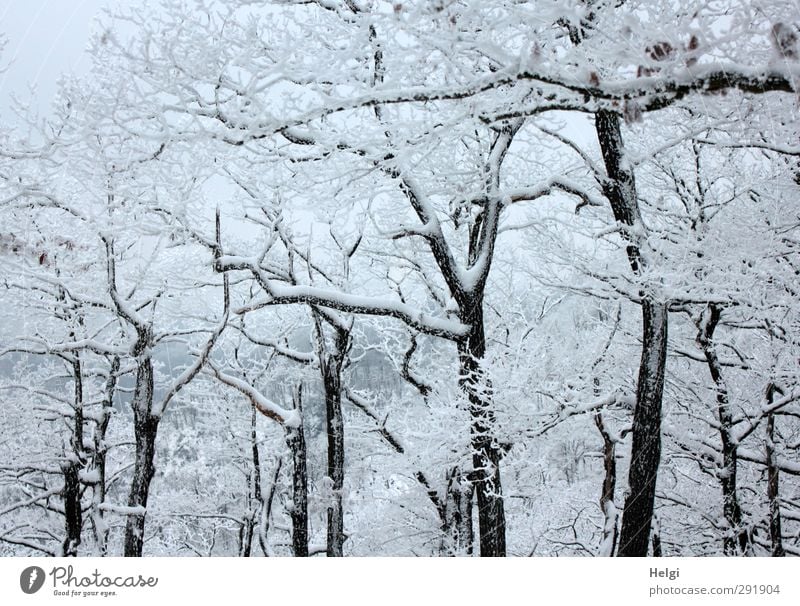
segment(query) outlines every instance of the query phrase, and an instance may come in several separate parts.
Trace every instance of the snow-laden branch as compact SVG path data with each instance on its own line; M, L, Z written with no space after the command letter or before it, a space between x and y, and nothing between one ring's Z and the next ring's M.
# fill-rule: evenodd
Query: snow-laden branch
M765 453L741 448L737 450L737 456L742 460L765 466L769 465ZM800 463L788 460L779 456L777 459L777 466L781 472L791 475L800 476Z
M100 510L117 514L124 516L142 516L146 515L146 508L142 506L126 506L104 502L99 505Z
M548 420L539 427L526 432L526 435L533 437L538 437L543 435L566 420L575 416L589 413L616 405L620 405L626 408L633 408L634 404L634 399L631 395L625 394L619 391L614 391L593 401L575 404L568 407L563 406ZM620 435L625 435L628 431L627 429L622 431Z
M369 401L363 396L357 393L349 388L345 388L345 396L348 401L376 423L377 429L381 436L394 451L399 454L405 454L406 448L398 437L385 426L386 419L381 420L379 416L373 409ZM415 473L415 477L420 484L425 488L429 499L441 516L444 512L444 506L437 492L433 489L430 481L423 471L417 470Z
M508 199L513 203L532 201L550 195L555 191L561 191L579 198L581 202L576 208L577 211L586 206L601 207L605 207L605 202L576 182L565 177L561 176L555 176L536 186L525 188L520 188L504 192Z
M334 148L352 153L360 157L372 158L375 165L387 176L397 182L401 191L408 201L422 225L413 227L404 227L389 236L395 238L413 235L424 237L451 295L458 300L464 296L464 277L454 257L450 246L445 236L435 207L416 178L407 170L399 165L399 159L392 153L339 141ZM281 134L292 143L299 145L317 145L324 141L324 136L318 134L309 129L287 128L281 130ZM519 121L504 147L500 144L495 174L499 173L500 163L515 132L522 123ZM391 137L387 131L386 136L391 148Z
M775 143L768 143L761 141L723 141L708 139L697 139L697 142L720 148L745 149L756 148L771 151L781 155L792 156L800 156L800 146L783 145Z
M529 82L547 85L540 92L541 105L536 100L527 107L491 117L494 121L554 110L577 110L593 112L630 100L637 101L640 111L652 111L665 108L693 93L708 95L734 89L753 94L772 92L795 92L800 82L800 67L793 65L782 68L770 65L751 67L735 63L717 63L698 65L652 76L610 79L601 81L576 75L564 75L564 70L552 71L538 71L515 66L478 76L469 83L453 86L405 86L401 88L373 88L366 94L343 97L327 96L319 107L288 118L260 125L249 132L241 132L235 142L241 145L245 140L260 139L292 127L299 126L345 111L384 105L464 100L521 82ZM170 109L187 114L186 108L177 106Z
M223 273L223 312L219 321L209 336L201 351L196 355L194 360L172 384L160 401L153 408L153 415L161 416L170 402L186 385L192 381L205 365L216 342L226 328L230 314L230 293L229 278L227 274ZM216 222L217 241L219 245L220 229L220 218L219 209L217 209ZM219 246L215 255L219 259Z
M350 294L306 285L290 285L270 278L259 267L255 259L226 255L217 260L220 271L241 270L250 271L265 291L269 298L236 310L235 313L245 313L264 306L303 303L357 314L393 317L422 332L453 340L459 340L467 334L469 328L456 321L440 318L424 313L413 307L388 297L367 296Z
M103 343L94 339L87 338L68 342L53 344L49 344L42 339L27 338L22 340L20 344L7 349L0 350L0 356L10 352L35 354L39 355L69 353L78 352L88 350L100 355L124 355L127 350Z
M256 345L274 350L278 354L293 361L305 364L309 364L314 363L317 359L314 354L307 352L303 352L289 347L285 340L282 342L277 339L270 339L255 337L242 326L237 325L233 325L233 328L239 331L247 340Z
M722 470L723 459L718 445L711 442L708 438L674 428L667 428L664 433L687 451L692 453L698 458L703 459ZM766 467L768 463L765 453L753 450L738 447L736 453L740 460L761 465ZM781 472L800 477L800 463L780 457L777 461L777 466Z
M770 404L763 405L756 416L747 419L747 427L739 431L737 435L733 437L735 443L740 444L752 433L757 429L761 422L771 415L780 411L788 405L800 399L800 392L793 392ZM736 425L744 420L740 418L733 421Z
M500 189L502 165L515 136L524 124L524 119L517 119L502 128L491 145L485 165L487 199L484 208L483 214L479 216L478 232L473 231L470 238L469 265L461 276L461 289L467 296L483 293L494 256L501 213L507 200L501 196Z
M119 294L117 285L116 270L116 262L113 247L113 242L110 238L102 237L106 249L107 264L107 277L109 294L118 315L134 327L139 335L141 340L145 340L144 338L145 332L151 336L146 339L149 342L152 336L149 324L128 301Z
M245 381L221 371L213 362L209 360L207 366L215 377L222 383L237 390L248 398L253 406L263 415L276 421L289 428L298 428L301 423L301 418L297 410L293 410L285 409L269 400L255 388Z
M36 395L51 399L57 402L71 407L73 403L71 396L70 398L65 397L61 394L43 389L38 389L26 384L12 384L14 383L0 385L0 391L5 390L20 390L32 395Z
M42 493L36 495L28 499L13 504L1 510L0 511L0 517L21 508L34 504L42 500L45 500L62 492L63 490L63 485L55 488L52 488Z
M44 546L23 538L11 537L7 534L0 535L0 541L2 541L10 544L23 546L45 554L50 557L59 557L59 553Z

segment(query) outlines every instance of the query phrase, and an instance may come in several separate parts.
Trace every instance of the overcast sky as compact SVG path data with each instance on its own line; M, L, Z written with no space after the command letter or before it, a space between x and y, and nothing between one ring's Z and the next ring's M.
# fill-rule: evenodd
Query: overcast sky
M9 122L8 110L12 93L27 102L31 101L29 86L36 86L36 104L40 110L46 111L56 89L55 84L59 75L66 72L80 73L90 65L84 54L93 18L102 7L114 4L121 0L0 0L0 33L7 43L0 57L0 65L7 68L0 76L0 122Z

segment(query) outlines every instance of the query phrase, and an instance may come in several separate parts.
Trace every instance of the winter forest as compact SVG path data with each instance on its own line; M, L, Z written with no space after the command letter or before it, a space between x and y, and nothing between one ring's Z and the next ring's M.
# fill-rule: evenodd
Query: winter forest
M800 9L794 0L162 0L149 5L122 3L99 16L92 29L87 74L63 76L46 112L20 107L0 123L0 556L800 556Z

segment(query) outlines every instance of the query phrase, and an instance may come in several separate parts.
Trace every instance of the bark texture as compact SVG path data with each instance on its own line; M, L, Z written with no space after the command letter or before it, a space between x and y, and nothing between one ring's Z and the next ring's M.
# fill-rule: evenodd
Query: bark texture
M642 331L642 351L639 368L632 434L631 460L628 485L629 495L625 503L619 541L618 555L643 557L647 555L653 515L656 483L660 461L662 400L665 374L668 327L668 304L646 288L641 291ZM618 114L607 110L596 112L595 126L606 169L606 178L602 185L603 191L611 206L614 217L626 241L626 252L632 272L640 277L647 268L642 249L644 230L637 198L634 173L626 158Z

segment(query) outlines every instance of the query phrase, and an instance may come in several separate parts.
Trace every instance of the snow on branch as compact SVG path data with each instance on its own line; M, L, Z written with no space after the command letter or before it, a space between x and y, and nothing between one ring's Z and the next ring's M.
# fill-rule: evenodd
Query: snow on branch
M790 404L800 399L800 392L793 392L770 404L762 405L761 409L755 417L747 418L747 425L734 439L736 443L740 443L756 430L762 422L771 415L779 412ZM735 423L739 423L745 419L735 419Z
M128 506L118 505L106 502L104 502L99 505L100 510L109 512L125 516L144 516L146 513L146 508L142 506Z
M633 396L617 391L612 392L589 402L575 404L568 406L561 406L557 412L541 426L527 432L529 436L538 437L543 435L566 420L572 417L585 414L616 405L622 406L626 408L632 409L634 405L634 400ZM623 434L628 432L623 430Z
M318 119L348 110L384 105L463 100L519 82L533 82L547 85L553 89L540 91L543 107L534 103L526 112L514 111L492 118L493 121L554 110L579 110L593 112L627 100L638 100L641 111L651 111L666 108L692 93L711 94L733 89L752 94L761 94L769 92L796 92L800 79L800 68L780 69L772 66L750 67L733 63L712 63L676 71L671 74L602 81L585 80L574 76L564 76L562 71L552 73L515 68L500 70L478 77L466 85L433 87L429 86L405 87L401 89L373 89L367 94L342 98L329 97L323 106L284 121L266 130L276 133L294 126L301 126ZM266 136L261 128L260 136Z
M2 541L10 544L23 546L45 554L50 557L59 557L59 553L44 546L36 543L27 539L15 537L10 537L7 532L6 534L0 535L0 541Z
M61 485L34 496L26 500L15 503L1 510L0 511L0 517L16 510L36 503L42 500L45 500L62 492L63 490L63 485Z
M247 340L256 345L274 350L279 355L299 363L306 364L310 364L315 362L317 358L314 354L307 352L303 352L289 347L285 338L282 340L276 339L260 338L253 335L243 326L234 324L232 327L243 335Z
M298 411L285 409L270 401L254 387L248 383L238 378L223 372L212 362L208 360L207 364L214 376L222 383L237 390L248 398L252 404L261 414L278 422L289 428L296 428L300 426L301 420Z
M270 278L260 269L254 260L242 257L225 255L218 260L218 266L221 271L240 270L250 271L270 298L237 310L236 313L245 313L264 306L303 303L358 314L393 317L422 332L452 340L458 340L467 335L468 327L458 322L433 316L401 302L387 297L381 297L357 295L305 285L289 285Z
M604 207L605 202L577 183L567 178L558 176L552 178L537 186L528 188L522 188L506 192L508 199L513 203L531 201L550 195L555 191L561 191L579 198L581 201L576 208L576 213L585 206Z

